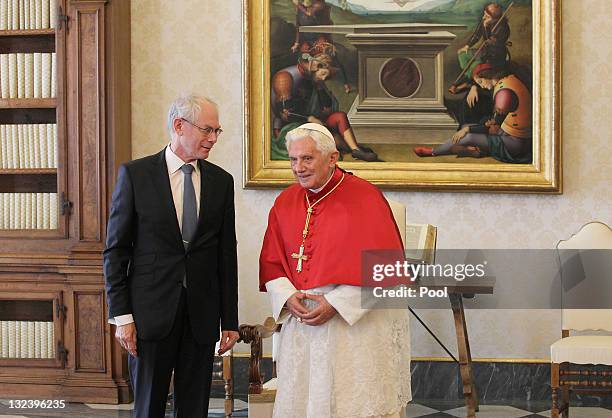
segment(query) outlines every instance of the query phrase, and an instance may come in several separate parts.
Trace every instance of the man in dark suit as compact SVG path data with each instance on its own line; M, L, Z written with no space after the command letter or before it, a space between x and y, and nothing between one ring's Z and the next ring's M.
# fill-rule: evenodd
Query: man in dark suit
M228 350L238 341L237 296L237 271L233 179L231 175L212 163L205 161L221 133L216 105L206 98L195 96L177 98L170 108L167 121L172 142L159 153L129 162L120 167L109 218L104 263L110 322L117 325L115 337L129 353L128 363L135 398L134 417L163 417L171 375L174 370L175 417L207 417L214 348L221 328L220 354Z

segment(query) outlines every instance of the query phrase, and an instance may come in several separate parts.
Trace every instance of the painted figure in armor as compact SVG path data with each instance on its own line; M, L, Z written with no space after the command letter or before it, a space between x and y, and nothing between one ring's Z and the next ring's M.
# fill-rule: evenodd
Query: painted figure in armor
M284 138L286 133L300 124L307 122L319 123L325 126L333 133L338 149L341 153L350 153L353 158L365 161L378 161L378 156L372 149L359 145L349 121L346 113L339 110L338 102L336 98L327 86L326 81L338 73L339 69L334 64L333 52L335 47L323 37L317 40L309 51L301 53L297 64L281 69L274 74L271 81L272 86L271 97L273 116L273 129L272 150L273 158L287 158Z
M454 154L463 157L479 157L490 156L500 161L510 163L530 163L532 159L532 97L527 82L523 81L507 68L495 68L490 63L479 64L474 70L473 77L480 87L493 92L493 106L491 110L492 117L482 124L475 124L465 125L450 139L445 143L435 148L427 147L415 147L414 152L422 157Z

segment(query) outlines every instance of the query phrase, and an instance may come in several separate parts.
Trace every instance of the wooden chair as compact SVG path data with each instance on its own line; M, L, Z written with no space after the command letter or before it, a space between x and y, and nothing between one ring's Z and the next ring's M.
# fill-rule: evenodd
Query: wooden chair
M392 211L393 216L396 223L398 227L400 235L405 246L406 240L406 206L402 203L387 199L388 202Z
M276 324L272 317L268 317L263 324L251 325L244 324L239 327L240 341L250 345L249 380L248 394L261 394L263 390L265 376L261 372L260 366L263 355L263 339L270 337L276 332L280 331L281 324Z
M248 396L249 418L267 418L271 417L276 393L276 386L275 369L273 369L273 376L264 384L265 377L262 373L260 367L262 359L262 351L263 339L272 336L275 332L280 330L280 324L276 324L273 318L268 317L263 325L241 325L239 330L241 341L250 345L249 379Z
M612 336L604 335L584 335L570 336L570 330L576 331L597 330L612 331L612 309L562 309L562 338L551 345L551 379L552 399L551 418L558 418L561 413L563 418L568 418L570 391L577 393L612 394L612 372L606 371L593 371L593 365L612 365ZM597 222L592 222L582 227L580 231L569 239L558 244L557 250L577 250L574 254L579 255L581 250L606 249L612 249L612 231L607 225ZM568 260L563 260L561 254L568 252L560 251L561 266L562 276L566 269ZM561 391L562 403L559 402L559 391ZM610 270L605 272L610 277ZM563 276L564 280L572 279Z

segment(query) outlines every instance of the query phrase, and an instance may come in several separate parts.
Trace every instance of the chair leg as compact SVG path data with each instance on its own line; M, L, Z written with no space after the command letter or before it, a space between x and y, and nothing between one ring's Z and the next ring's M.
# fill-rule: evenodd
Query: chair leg
M562 418L568 418L569 416L569 386L563 384L561 388L562 392Z
M559 364L555 363L551 363L551 385L552 397L551 414L551 418L559 418L559 409L558 394L559 390L560 370Z
M560 412L563 418L568 418L569 414L570 398L570 388L568 384L563 384L560 379L559 384L561 390L562 398L562 402L560 406ZM568 371L571 363L565 362L561 364L559 368L560 372L559 376L561 376L561 371Z
M233 391L233 384L232 373L233 359L231 355L229 356L223 356L223 375L225 394L225 400L224 404L225 416L231 418L233 413L234 406Z

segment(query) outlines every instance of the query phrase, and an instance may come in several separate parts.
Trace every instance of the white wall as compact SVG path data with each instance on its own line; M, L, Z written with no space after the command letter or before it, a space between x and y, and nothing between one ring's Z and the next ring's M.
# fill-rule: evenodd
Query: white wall
M387 192L389 198L402 202L408 207L408 221L439 226L439 248L552 248L558 240L569 236L588 220L597 219L612 224L611 150L610 135L612 128L609 106L612 83L612 30L608 0L564 0L563 5L563 116L564 194L560 196ZM179 92L192 91L209 96L218 102L224 133L209 159L232 173L236 181L236 198L240 280L240 319L242 323L260 322L269 314L267 298L257 291L258 256L269 210L278 191L242 190L243 118L241 4L240 0L132 0L132 145L134 158L157 152L168 140L164 123L168 104ZM468 312L473 357L496 358L544 358L548 356L549 344L560 335L559 315L555 312L501 311L487 312ZM418 324L413 323L413 356L443 356ZM427 317L445 342L453 343L454 335L450 311L429 312Z

